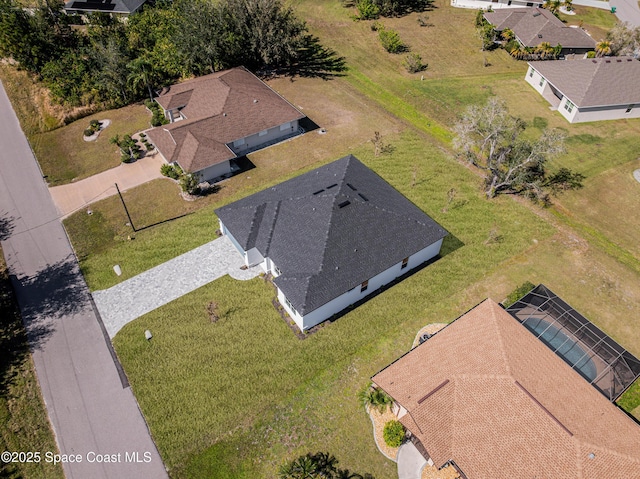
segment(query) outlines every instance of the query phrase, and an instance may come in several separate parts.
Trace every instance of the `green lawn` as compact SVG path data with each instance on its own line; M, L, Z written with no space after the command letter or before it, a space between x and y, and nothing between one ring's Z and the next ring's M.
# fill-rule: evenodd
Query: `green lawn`
M150 127L150 114L143 105L132 105L120 109L97 113L55 130L30 136L30 141L37 158L50 186L54 186L67 183L85 178L114 167L120 165L120 154L117 147L109 142L109 139L117 134L121 136L134 133ZM93 119L99 120L110 119L112 123L100 135L96 141L88 142L83 141L83 132Z
M65 223L80 254L82 267L91 289L103 289L214 238L214 208L352 152L452 233L444 245L443 258L303 341L297 340L271 306L273 291L260 279L240 283L225 277L127 325L113 340L161 453L175 478L269 478L284 460L313 450L328 450L338 457L342 467L373 473L378 479L395 477L395 465L378 454L372 438L371 425L356 403L356 394L370 376L406 351L418 329L429 322L449 322L488 296L500 301L523 281L543 282L636 355L640 355L640 333L633 323L634 311L640 310L640 257L634 240L637 186L622 180L636 160L640 143L640 120L570 125L523 80L527 64L513 60L504 51L482 52L473 27L474 11L450 8L443 0L429 16L430 27L419 27L414 14L398 19L384 19L430 66L424 74L407 74L402 65L403 56L384 53L368 22L353 22L348 11L333 0L297 0L294 5L320 39L346 57L351 70L345 78L329 81L314 79L278 79L269 83L327 131L326 135L311 134L250 156L257 168L226 181L218 194L185 206L169 182L154 182L125 194L138 227L188 211L188 216L141 231L130 241L121 206L115 198L96 204L92 218L81 212ZM512 113L527 120L530 136L549 126L565 130L569 152L552 167L568 166L586 175L585 188L556 199L556 205L548 211L508 197L486 201L478 190L480 179L474 172L452 159L450 127L469 104L484 102L491 94L505 98ZM370 140L376 130L396 149L391 155L374 158ZM211 324L205 309L210 301L217 301L223 318ZM578 12L596 26L606 20L600 13ZM123 266L122 278L112 273L114 263ZM454 201L447 208L447 191L456 190ZM152 342L144 341L145 328L154 333ZM488 243L492 229L501 241Z
M40 462L6 464L0 461L0 477L8 479L49 479L64 478L61 464L53 465L44 461L44 453L48 451L57 452L56 444L41 395L30 353L28 343L18 308L16 304L1 249L0 251L0 451L40 451L43 457Z
M246 477L271 477L278 462L314 447L333 450L346 468L370 471L380 478L392 476L393 468L374 448L368 418L358 411L355 393L371 375L405 350L427 315L449 321L474 304L450 304L448 300L503 262L554 234L554 229L524 206L505 197L489 203L476 191L477 178L418 134L407 132L391 141L396 148L392 156L374 157L369 146L354 150L356 155L451 232L443 249L443 258L305 340L297 340L270 304L275 292L261 278L242 283L225 277L127 325L113 341L165 461L174 470L173 477L203 477L202 468L206 466L209 477L226 477L218 472L220 463L227 464L229 478L245 469ZM209 301L217 301L223 318L214 325L208 319L206 308ZM487 243L492 228L498 230L501 240L496 243ZM450 188L456 188L456 198L444 213ZM151 329L155 338L147 344L141 331ZM411 187L414 167L417 171L415 186ZM237 458L237 445L242 445L243 453Z

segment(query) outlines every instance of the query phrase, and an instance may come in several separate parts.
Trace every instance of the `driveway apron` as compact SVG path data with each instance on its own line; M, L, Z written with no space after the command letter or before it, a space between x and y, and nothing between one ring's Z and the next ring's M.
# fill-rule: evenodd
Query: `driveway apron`
M257 276L261 270L257 266L244 270L240 269L244 263L242 257L227 237L223 236L136 276L122 282L106 290L94 291L93 297L109 336L113 338L123 326L141 316L201 287L227 274L236 279L247 280ZM126 269L126 264L120 266Z

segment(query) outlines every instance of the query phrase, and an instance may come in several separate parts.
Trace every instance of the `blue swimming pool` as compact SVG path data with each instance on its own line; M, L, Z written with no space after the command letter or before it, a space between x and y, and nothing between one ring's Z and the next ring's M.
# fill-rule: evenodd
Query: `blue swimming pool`
M575 340L556 327L541 319L530 318L525 321L524 326L535 334L549 347L573 367L584 377L591 382L597 377L597 369L594 363L589 356Z

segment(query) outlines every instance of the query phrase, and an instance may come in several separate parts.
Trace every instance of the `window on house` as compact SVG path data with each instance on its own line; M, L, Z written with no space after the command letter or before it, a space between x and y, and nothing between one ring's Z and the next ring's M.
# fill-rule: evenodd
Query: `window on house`
M245 144L245 142L244 138L233 141L233 146L235 147L239 147Z
M628 108L627 108L625 113L630 113L634 107L634 105L629 105Z
M532 68L530 68L529 73L529 77L533 77L534 73L534 69Z
M569 100L567 98L567 100L564 106L565 110L567 110L568 113L571 113L575 105Z
M264 131L260 131L259 134L260 137L265 136L268 134L268 130L262 130Z
M285 303L287 306L291 311L294 315L297 315L297 312L288 299L285 296Z
M368 279L361 284L361 292L363 292L367 290L368 288Z
M408 264L409 258L407 257L408 258L404 258L402 262L401 269L402 269L406 268Z
M284 131L290 129L291 127L291 123L289 122L286 123L281 125L280 127L280 131Z
M542 87L543 86L545 82L545 78L543 76L540 80L539 85L540 86Z

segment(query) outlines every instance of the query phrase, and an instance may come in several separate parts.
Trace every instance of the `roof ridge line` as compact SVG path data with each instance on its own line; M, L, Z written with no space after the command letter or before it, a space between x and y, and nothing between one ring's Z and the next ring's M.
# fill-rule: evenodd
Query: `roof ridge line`
M371 203L370 201L359 201L359 204L365 205L388 213L393 215L399 218L404 218L424 226L426 226L426 224L412 218L406 216L394 211L385 208ZM425 214L427 213L422 212Z
M500 344L501 355L503 359L508 375L514 379L512 373L510 364L509 359L506 352L505 343L502 336L502 330L498 326L498 320L495 308L501 308L499 304L492 301L489 303L491 306L491 315L498 334L498 340Z
M583 90L583 94L581 98L580 99L580 104L586 98L589 91L597 74L598 74L599 70L601 67L601 65L605 64L604 58L600 58L601 61L596 62L597 65L596 68L591 76L587 85Z

